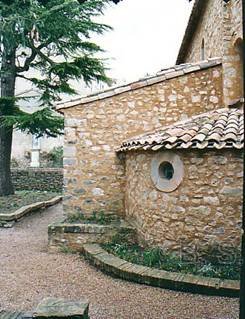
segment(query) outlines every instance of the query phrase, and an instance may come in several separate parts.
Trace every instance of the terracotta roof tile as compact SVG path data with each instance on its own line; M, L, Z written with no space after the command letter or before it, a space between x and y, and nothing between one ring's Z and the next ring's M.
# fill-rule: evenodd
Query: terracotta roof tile
M243 118L244 118L242 110L236 109L224 108L194 116L187 120L178 122L170 126L159 129L153 132L147 133L137 137L132 138L122 143L121 147L116 151L121 152L133 150L151 150L156 151L160 149L187 149L191 148L196 149L203 149L207 148L216 149L231 148L242 149L244 142L244 131Z

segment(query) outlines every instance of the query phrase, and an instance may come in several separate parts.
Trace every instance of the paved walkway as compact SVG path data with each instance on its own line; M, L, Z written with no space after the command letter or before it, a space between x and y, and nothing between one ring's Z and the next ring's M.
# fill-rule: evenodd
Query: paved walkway
M176 292L130 283L117 279L112 279L89 265L81 257L74 255L47 253L47 226L54 221L59 220L62 216L61 204L40 213L36 213L25 218L10 229L0 229L0 309L10 310L29 311L36 307L40 300L47 296L77 299L85 297L90 300L90 313L91 319L233 319L238 318L238 300L234 299L202 296Z

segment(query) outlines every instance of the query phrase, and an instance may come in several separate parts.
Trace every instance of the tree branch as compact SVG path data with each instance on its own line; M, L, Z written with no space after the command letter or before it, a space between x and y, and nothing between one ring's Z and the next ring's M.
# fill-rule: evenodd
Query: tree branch
M30 64L34 61L38 54L42 57L48 59L49 64L54 62L51 60L42 53L41 50L42 49L48 46L51 43L48 41L46 42L42 44L37 47L32 43L30 43L31 53L31 54L26 60L23 67L16 67L16 73L20 73L28 71L30 67Z
M29 57L26 59L23 67L16 67L16 72L17 74L20 73L28 71L31 63L32 62L35 60L37 54L36 52L32 50L30 57Z
M28 78L21 74L16 74L16 77L22 78L28 81L32 82L32 79L30 78Z
M53 65L55 62L52 60L46 55L42 52L41 53L41 49L37 48L35 48L35 50L37 54L38 55L48 62L49 64Z

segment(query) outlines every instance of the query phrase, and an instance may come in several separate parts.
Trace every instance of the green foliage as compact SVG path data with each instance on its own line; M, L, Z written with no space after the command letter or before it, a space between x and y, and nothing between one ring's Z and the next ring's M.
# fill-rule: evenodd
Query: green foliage
M0 114L7 116L7 115L11 115L12 111L13 112L12 110L14 106L15 102L16 101L14 97L0 97Z
M47 161L47 166L50 167L63 167L63 147L61 146L57 147L54 147L50 152L45 154L46 155L42 157Z
M23 131L39 136L45 135L56 136L62 132L63 125L62 120L51 112L48 108L52 107L54 102L60 99L60 93L71 94L76 93L70 85L70 80L82 79L85 83L89 84L94 81L110 82L105 73L104 61L97 57L102 50L99 46L90 41L92 34L101 34L111 28L95 21L95 17L102 14L109 0L88 0L84 1L70 0L6 0L0 2L0 47L0 65L4 58L14 57L15 67L10 76L23 78L30 82L33 86L39 89L41 105L43 109L32 114L27 113L19 110L17 98L11 97L1 98L0 105L1 125L14 127ZM1 77L9 72L2 64L0 72ZM28 70L37 70L37 76L29 76Z
M80 223L93 224L106 225L114 222L118 222L120 220L118 216L109 214L106 214L102 211L96 212L98 211L94 211L91 216L87 216L81 213L76 213L71 215L67 217L66 222L71 223Z
M12 126L17 129L35 135L39 137L46 135L51 137L55 137L58 135L62 134L63 130L64 122L62 117L54 115L54 112L48 108L43 109L35 112L31 114L24 112L17 108L15 114L16 115L8 115L4 116L2 120L1 125L7 127Z
M60 248L60 252L66 254L76 254L77 252L73 249L64 245L61 245Z
M184 260L180 257L173 254L167 253L159 247L153 248L144 248L138 245L135 240L130 234L122 234L118 233L110 242L102 245L107 251L123 259L133 263L164 270L173 272L188 273L209 277L212 277L228 279L239 279L240 273L240 258L235 258L232 262L226 263L220 263L217 259L211 263L208 255L203 257L200 261L196 262ZM238 252L232 251L232 255L237 255Z

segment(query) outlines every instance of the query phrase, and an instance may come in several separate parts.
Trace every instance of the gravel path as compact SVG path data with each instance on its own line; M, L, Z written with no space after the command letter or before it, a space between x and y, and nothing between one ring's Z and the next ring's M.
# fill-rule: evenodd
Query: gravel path
M233 319L238 318L238 299L209 297L176 292L140 285L110 278L86 263L83 259L76 255L48 253L47 248L47 226L54 221L59 220L62 215L61 204L43 211L25 218L10 229L0 229L0 309L29 311L35 308L39 301L48 296L78 299L85 297L90 300L90 313L91 319L218 319Z

